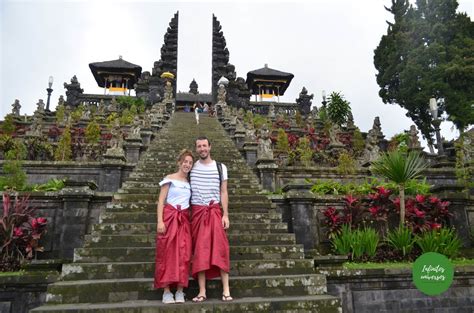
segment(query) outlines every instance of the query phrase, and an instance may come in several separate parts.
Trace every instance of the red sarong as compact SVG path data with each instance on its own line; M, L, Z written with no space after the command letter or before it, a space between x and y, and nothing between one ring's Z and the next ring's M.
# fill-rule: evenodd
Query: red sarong
M154 283L154 288L163 288L167 286L174 287L178 285L188 287L190 263L192 248L192 241L190 227L190 214L188 209L184 210L180 210L180 205L176 208L169 204L165 204L163 211L163 220L166 227L166 234L157 234L156 245L156 261Z
M196 279L198 273L204 271L206 275L206 279L211 279L220 276L220 269L226 272L230 272L230 252L229 245L226 233L222 225L222 212L219 204L212 201L208 206L192 205L192 219L191 224L193 244L192 276Z

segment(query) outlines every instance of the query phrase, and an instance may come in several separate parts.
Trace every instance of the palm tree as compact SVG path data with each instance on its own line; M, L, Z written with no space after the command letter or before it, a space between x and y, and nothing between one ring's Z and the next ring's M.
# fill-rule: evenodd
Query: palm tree
M397 150L390 152L383 155L376 161L372 165L371 169L374 174L381 176L396 183L399 187L400 207L400 225L403 225L405 221L405 184L410 180L420 177L423 170L425 170L428 166L427 162L417 153L411 152L406 155Z

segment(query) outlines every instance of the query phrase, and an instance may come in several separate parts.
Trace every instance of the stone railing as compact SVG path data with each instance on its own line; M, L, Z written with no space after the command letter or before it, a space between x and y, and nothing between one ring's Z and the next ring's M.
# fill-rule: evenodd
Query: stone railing
M282 113L284 113L290 115L295 115L298 110L298 107L296 103L271 102L252 102L252 100L249 104L249 108L253 113L257 113L263 115L268 115L269 111L270 104L273 104L275 114Z
M104 104L109 105L112 100L114 97L116 98L120 96L94 94L80 94L78 98L79 98L79 103L85 105L91 105L98 106L100 103L102 99L104 103Z

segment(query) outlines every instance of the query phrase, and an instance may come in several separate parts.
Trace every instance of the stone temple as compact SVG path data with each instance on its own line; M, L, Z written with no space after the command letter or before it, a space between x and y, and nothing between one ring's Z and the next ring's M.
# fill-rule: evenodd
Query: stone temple
M61 97L55 111L45 109L43 100L39 100L33 116L22 115L19 99L12 104L12 111L1 124L0 151L2 170L0 180L4 192L13 195L29 195L29 204L37 209L35 215L47 219L47 230L35 244L35 254L20 274L0 275L0 312L325 312L472 312L474 305L474 265L456 266L452 287L438 296L427 296L413 285L411 267L362 269L341 266L346 261L403 260L401 253L390 249L383 236L397 225L396 192L373 182L370 165L384 152L393 149L420 152L416 127L405 132L406 144L386 139L378 117L369 131L363 132L355 125L351 112L346 112L342 123L331 122L327 112L332 110L332 97L313 104L313 95L304 87L291 103L279 102L296 74L267 66L248 72L246 78L237 77L221 24L216 16L212 16L212 91L202 94L194 78L187 92L176 92L179 15L178 11L172 18L166 31L160 57L149 71L123 58L89 64L94 79L103 90L101 94L85 93L76 77L64 84L66 98ZM211 140L213 158L227 165L229 173L229 211L231 226L228 232L231 255L230 287L234 302L220 302L222 290L219 280L208 281L207 301L197 304L188 301L199 292L197 282L192 280L186 291L187 303L180 305L164 305L161 301L162 292L153 289L156 225L156 201L160 188L158 183L167 174L175 171L175 157L182 148L194 148L194 139L203 134ZM407 186L407 222L414 226L455 227L462 257L473 258L472 235L474 220L473 188L461 191L454 168L455 154L454 143L446 143L444 156L424 154L428 167L423 173L424 182L411 194ZM377 254L337 253L334 242L336 220L349 219L354 226L360 217L361 225L375 228L378 237ZM474 159L472 130L466 134L463 153L468 167ZM199 125L191 111L196 102L210 109L201 113ZM430 190L430 194L414 196L424 186ZM421 249L417 248L408 257L415 258ZM352 193L365 187L367 194Z

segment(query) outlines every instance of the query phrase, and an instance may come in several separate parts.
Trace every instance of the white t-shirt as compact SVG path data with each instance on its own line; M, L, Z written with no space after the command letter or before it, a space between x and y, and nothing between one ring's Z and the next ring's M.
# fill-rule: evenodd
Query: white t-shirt
M219 176L216 161L213 161L209 164L202 164L199 159L192 168L190 176L192 192L191 200L191 204L196 205L208 205L213 200L216 202L220 202L220 189ZM222 181L226 181L228 179L227 172L227 167L222 163Z
M190 198L191 194L191 188L189 183L182 181L165 177L158 185L162 186L166 184L170 184L169 190L167 195L166 202L176 207L179 205L181 206L181 210L188 209L190 204L189 203Z

